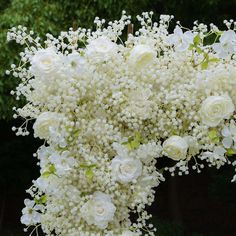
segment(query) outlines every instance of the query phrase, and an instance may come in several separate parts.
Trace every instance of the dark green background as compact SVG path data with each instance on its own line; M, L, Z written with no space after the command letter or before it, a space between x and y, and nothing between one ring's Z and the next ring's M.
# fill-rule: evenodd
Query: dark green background
M12 106L19 106L14 99L9 93L17 85L17 80L5 75L5 71L12 63L17 62L17 54L22 49L18 44L6 42L6 33L9 28L20 24L32 29L42 37L48 32L56 35L72 26L93 27L93 19L97 16L108 20L119 19L122 10L125 10L134 17L134 23L136 15L144 11L154 11L156 20L160 14L174 14L176 20L180 20L184 26L191 27L194 20L198 20L205 23L215 23L221 26L224 19L236 19L236 0L125 0L77 0L73 1L63 0L10 0L0 0L0 236L18 236L27 234L22 232L22 227L19 222L23 200L26 196L25 191L31 184L32 179L37 177L39 172L36 165L36 161L32 154L40 144L39 140L35 140L31 137L16 137L11 131L11 126L19 121L12 121ZM156 196L156 201L150 210L154 214L153 223L158 227L159 236L180 236L184 235L191 236L232 236L236 235L236 185L229 182L234 168L226 167L221 170L205 170L199 175L194 174L186 177L167 178L167 182L159 187Z

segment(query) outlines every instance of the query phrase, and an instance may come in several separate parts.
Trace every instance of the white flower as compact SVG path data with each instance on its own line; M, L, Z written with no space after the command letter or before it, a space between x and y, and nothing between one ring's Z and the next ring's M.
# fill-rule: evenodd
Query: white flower
M225 148L229 148L233 145L235 146L232 148L236 149L236 126L234 121L232 121L229 126L224 126L223 130L221 132L224 138L223 137L222 143Z
M98 228L103 229L107 228L109 222L113 220L114 214L116 210L116 208L112 202L110 196L101 192L97 191L93 195L91 199L84 204L81 208L81 215L84 219L89 225L96 225Z
M54 164L54 165L56 169L56 173L60 176L64 175L75 166L76 162L74 158L70 156L70 152L68 151L63 151L61 154L55 153L50 156L49 159L52 164Z
M130 65L136 69L141 69L149 65L153 62L156 57L157 53L154 49L148 45L142 44L141 44L134 46L134 47L130 52L130 54L128 58L128 62Z
M74 76L76 77L81 76L86 73L86 66L87 66L85 58L80 55L79 53L75 52L72 53L66 56L65 61L68 64L70 73Z
M128 183L138 178L142 173L142 164L140 160L129 156L125 148L124 149L123 147L124 151L118 151L118 155L112 160L111 166L113 175L117 181L121 182L122 183ZM117 151L117 146L120 148L118 149L122 149L122 146L120 145L113 144L113 146Z
M224 156L226 152L226 151L223 147L219 146L214 147L214 148L213 152L208 151L203 153L199 158L202 160L206 160L208 162L212 165L217 167L218 168L219 168L227 162L227 160Z
M137 158L141 160L143 163L147 164L151 162L153 160L158 157L160 157L160 152L161 154L162 149L161 145L157 144L154 142L148 142L150 143L140 145L140 146L136 151Z
M61 57L59 56L53 48L48 48L44 49L40 49L38 52L37 50L36 54L32 57L31 62L31 67L30 69L34 76L42 76L53 77L61 69L62 63Z
M61 178L59 178L54 174L49 174L49 176L45 175L47 176L42 175L37 179L33 181L35 187L36 187L41 191L42 191L47 194L57 196L59 196L59 193L61 193L60 186L61 183L60 182ZM45 174L45 172L41 173L44 174Z
M225 58L229 55L236 53L236 33L232 30L227 30L229 31L224 31L224 32L221 36L218 43L213 44L212 46L214 50L218 55L221 58Z
M31 200L27 199L25 199L24 202L25 206L26 206L22 211L21 223L27 225L33 225L39 223L40 223L41 219L41 213L37 212L40 211L44 208L43 207L42 205L35 205L35 202Z
M166 155L170 158L174 160L178 160L185 159L187 154L188 146L188 144L185 139L179 136L174 135L174 136L169 137L168 139L164 141L163 146L163 150Z
M128 105L124 112L128 111L129 112L135 113L136 116L143 119L148 119L152 111L152 105L153 103L150 98L152 95L152 91L149 89L140 88L130 92L128 95Z
M167 40L169 44L174 45L176 50L181 52L187 50L189 47L192 42L193 44L193 40L195 35L191 31L187 31L183 33L182 29L178 26L176 26L175 30L174 28L174 33L169 35Z
M129 230L126 230L122 232L121 236L135 236L136 234Z
M196 137L190 136L185 136L184 138L188 145L188 153L192 155L190 156L193 156L199 153L200 149L200 146L197 141Z
M48 159L49 157L54 151L52 147L48 146L47 147L43 145L43 146L40 147L37 152L37 156L40 162L40 166L42 170L46 170L45 169L49 163L49 159Z
M218 125L223 119L226 119L230 117L233 113L235 108L233 103L231 99L228 95L223 95L225 96L211 96L207 98L207 99L203 101L200 111L200 115L203 123L210 127L214 127Z
M62 120L62 116L59 114L55 112L42 112L37 118L33 126L34 132L35 137L38 137L42 139L48 139L50 136L50 128L53 128L58 129L61 121Z
M89 43L86 47L86 55L94 59L103 60L105 60L110 56L117 52L117 44L113 43L110 39L104 36L102 36L100 37L89 42Z

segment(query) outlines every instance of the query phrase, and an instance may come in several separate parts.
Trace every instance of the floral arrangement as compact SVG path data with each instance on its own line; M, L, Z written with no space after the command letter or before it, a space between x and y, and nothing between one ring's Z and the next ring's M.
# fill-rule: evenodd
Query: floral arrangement
M141 25L140 29L133 34L129 34L127 40L122 40L124 30L131 22L131 18L124 11L120 20L105 24L105 20L95 19L96 30L78 28L63 32L56 38L48 33L44 42L32 32L21 26L12 28L8 34L8 41L13 40L26 47L20 54L21 59L18 66L13 64L7 74L11 73L21 81L15 91L10 92L19 100L22 95L27 103L22 107L14 109L15 113L14 118L21 117L25 122L19 127L12 127L17 135L29 135L28 124L31 120L35 120L33 127L34 136L46 141L36 152L41 174L27 191L33 200L26 199L21 222L28 227L34 226L33 232L37 232L39 226L46 235L77 236L110 236L155 235L156 229L147 221L152 217L145 209L147 205L151 205L154 200L155 193L154 189L164 180L163 174L168 171L172 175L189 174L190 170L200 172L205 165L219 168L226 164L236 165L232 157L236 152L236 125L235 121L236 89L236 21L224 21L227 30L223 31L213 24L207 25L195 22L192 29L185 29L178 21L172 34L168 28L173 16L161 15L159 22L153 22L152 17L153 13L144 13L137 18ZM172 159L174 164L161 170L155 166L161 158ZM236 174L232 180L236 181Z

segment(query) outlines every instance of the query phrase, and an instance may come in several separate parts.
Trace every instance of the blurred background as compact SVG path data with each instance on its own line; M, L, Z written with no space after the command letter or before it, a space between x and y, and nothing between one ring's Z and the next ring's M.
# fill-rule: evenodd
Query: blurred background
M135 23L135 16L145 11L154 11L156 20L160 14L173 14L176 20L180 20L182 25L191 27L193 21L198 20L205 23L214 23L221 26L224 19L236 19L236 0L115 0L76 0L72 1L66 0L0 0L0 236L21 236L29 234L23 232L23 227L20 223L21 210L23 206L23 201L27 196L24 190L31 186L31 181L39 176L39 171L36 165L36 161L32 154L36 151L40 144L38 140L33 139L32 135L27 137L16 137L10 128L20 121L12 120L12 107L20 105L23 101L16 102L13 97L8 94L16 86L17 80L5 75L5 70L9 68L11 64L17 61L18 54L21 50L20 46L13 43L6 43L6 34L8 29L17 25L23 25L35 31L43 38L47 31L57 36L60 31L65 31L71 26L93 27L93 19L97 16L108 20L119 19L122 10L126 10L128 14L132 15ZM206 169L200 174L194 174L183 177L172 177L166 176L166 182L159 187L156 196L156 200L150 210L153 215L152 223L157 227L159 236L236 236L236 185L230 182L234 170L228 166L220 170Z

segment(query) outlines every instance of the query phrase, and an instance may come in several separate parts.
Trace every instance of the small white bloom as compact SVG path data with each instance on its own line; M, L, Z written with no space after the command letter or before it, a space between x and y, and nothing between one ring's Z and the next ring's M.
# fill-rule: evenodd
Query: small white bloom
M183 33L183 30L178 26L176 26L175 30L174 28L174 33L169 35L167 41L168 39L169 44L174 45L176 50L182 52L188 49L191 43L193 43L193 40L195 35L191 31L187 31Z
M148 89L141 88L133 91L132 91L127 95L128 99L128 105L126 109L124 110L125 112L127 111L131 113L135 113L136 116L143 119L147 119L149 118L151 113L152 113L152 108L153 102L151 101L152 91L149 89Z
M203 123L209 126L210 127L214 127L218 125L223 119L226 119L230 117L233 113L235 109L234 105L231 99L228 95L223 95L225 96L211 96L207 98L207 99L203 101L200 111L200 115Z
M89 43L86 47L86 55L93 58L94 59L102 60L106 60L110 55L112 55L117 52L117 45L108 38L104 36L102 36L100 37L89 42Z
M65 60L69 67L69 70L72 75L73 76L77 77L83 75L86 71L86 61L84 57L83 57L78 53L74 52L66 56Z
M74 158L70 156L70 152L68 151L63 151L61 154L55 153L50 156L49 159L52 164L54 164L54 165L56 169L56 173L60 176L64 175L75 166L76 162Z
M236 183L236 175L234 175L231 181L232 183Z
M185 139L179 136L173 135L175 136L172 136L166 140L164 141L163 146L163 150L166 155L170 158L174 160L178 160L185 159L187 154L188 146L188 144Z
M31 61L31 67L30 69L33 75L38 76L42 76L53 77L61 69L62 63L61 57L59 56L53 48L47 48L45 49L41 49L38 51L36 53L32 58Z
M221 36L218 43L213 44L212 46L214 50L218 55L221 58L225 58L229 55L236 53L236 33L232 30L227 30L229 31L224 31L224 32Z
M198 143L196 138L192 136L185 136L184 138L188 145L188 153L192 155L190 156L193 156L199 153L200 149L200 145Z
M121 236L135 236L136 234L129 230L126 230L122 232Z
M35 202L31 200L27 199L24 200L25 208L23 208L22 213L23 214L21 218L21 223L27 225L34 225L38 223L40 223L41 219L41 213L37 211L41 211L43 208L43 206L41 205L35 205Z
M61 183L60 182L61 179L57 176L53 174L49 174L49 176L44 176L42 175L37 179L33 181L35 187L36 187L41 191L42 191L47 194L51 195L58 196L60 192L61 192L59 188ZM44 172L40 173L42 174L46 173Z
M225 148L229 148L233 145L234 145L234 149L236 149L236 126L234 121L231 121L229 126L224 126L223 130L221 132L224 138L223 137L222 143Z
M141 161L132 157L117 156L112 160L112 164L111 165L113 174L117 181L121 182L122 183L127 183L138 178L142 173L142 165Z
M116 208L112 202L110 196L101 192L97 191L93 195L91 199L84 204L81 208L81 215L84 219L89 225L96 225L98 228L103 229L107 228L109 222L113 220L114 214L116 210Z
M161 145L158 144L154 142L148 142L150 143L140 145L140 146L136 151L137 158L141 160L143 163L147 164L149 163L156 158L160 156L162 149Z
M208 151L203 153L199 158L202 160L206 160L208 162L212 165L217 167L218 168L219 168L224 165L227 161L227 160L224 155L225 155L226 151L223 147L219 146L215 146L213 152Z
M54 128L58 129L61 121L62 120L62 116L60 114L53 112L44 112L40 114L36 120L33 126L34 132L35 137L38 137L42 139L49 139L50 135L50 128Z
M157 55L157 53L154 49L148 45L142 44L138 45L136 45L132 50L131 48L130 54L128 58L128 63L133 67L136 69L141 69L149 65L153 62Z
M44 169L48 166L49 162L49 157L52 153L53 154L54 151L52 147L48 146L47 147L43 145L43 146L40 147L37 152L37 155L40 162L40 166L42 170L46 170Z

